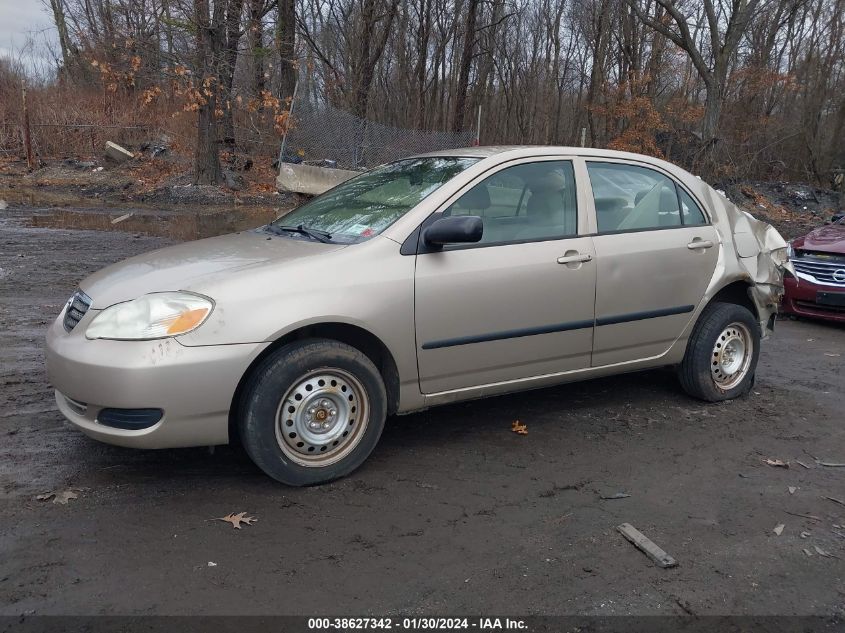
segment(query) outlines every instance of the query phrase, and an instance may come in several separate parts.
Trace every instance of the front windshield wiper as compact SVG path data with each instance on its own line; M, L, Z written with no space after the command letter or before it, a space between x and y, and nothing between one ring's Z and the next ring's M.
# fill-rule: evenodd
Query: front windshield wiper
M277 225L271 223L267 227L270 231L278 234L281 232L292 232L307 236L324 243L332 243L331 234L327 232L305 226L301 224L297 226Z

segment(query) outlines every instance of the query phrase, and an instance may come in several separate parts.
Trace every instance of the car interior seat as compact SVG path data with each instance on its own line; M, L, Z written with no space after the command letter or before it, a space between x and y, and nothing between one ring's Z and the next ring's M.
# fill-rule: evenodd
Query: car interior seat
M595 200L595 205L598 229L601 232L607 232L620 230L620 226L627 216L627 212L626 207L628 203L626 199L622 197L597 197Z
M659 215L659 226L676 226L681 224L680 216L680 212L677 195L674 189L664 186L661 190L660 194Z
M526 206L527 225L518 231L517 238L522 239L530 239L534 237L573 235L577 232L576 222L577 218L574 212L574 205L567 205L567 183L564 174L557 170L551 170L526 182L530 193Z
M490 195L486 183L482 182L468 191L455 202L444 215L484 215L484 212L490 207L491 203Z
M637 192L634 199L634 207L618 225L618 230L629 230L649 228L663 226L676 226L680 224L680 219L678 201L674 188L658 183L650 189Z
M482 241L489 241L487 220L484 216L486 210L490 208L491 202L489 191L486 184L482 182L472 188L463 195L447 209L443 213L442 217L457 216L477 215L482 217L484 229Z

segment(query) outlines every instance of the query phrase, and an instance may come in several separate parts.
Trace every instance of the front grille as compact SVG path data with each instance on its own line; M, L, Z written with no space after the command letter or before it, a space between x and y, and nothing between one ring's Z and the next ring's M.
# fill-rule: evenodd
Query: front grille
M826 261L806 257L794 258L791 260L794 268L799 277L815 283L845 288L845 261L838 261L834 259Z
M92 299L80 290L77 290L72 297L68 300L65 311L63 322L64 327L68 332L72 331L79 322L84 316L92 304Z

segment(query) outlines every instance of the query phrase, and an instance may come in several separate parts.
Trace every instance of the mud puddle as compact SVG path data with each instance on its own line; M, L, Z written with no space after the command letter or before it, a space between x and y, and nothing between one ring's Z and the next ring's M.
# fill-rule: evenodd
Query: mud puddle
M155 210L140 208L112 207L108 208L65 208L34 209L28 225L37 228L77 229L86 230L119 231L152 236L166 237L181 241L198 239L250 229L266 224L288 211L278 207L254 207L206 209Z

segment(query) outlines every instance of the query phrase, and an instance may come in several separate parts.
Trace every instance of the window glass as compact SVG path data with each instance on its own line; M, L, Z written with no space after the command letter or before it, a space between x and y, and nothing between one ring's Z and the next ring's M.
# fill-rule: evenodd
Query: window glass
M598 229L599 233L608 232L681 226L681 219L674 181L652 169L631 165L596 162L588 162L587 165L595 202Z
M364 241L381 232L449 180L479 160L475 158L445 157L431 157L403 160L385 165L357 176L317 197L272 223L277 226L301 226L331 234L331 241L349 243Z
M475 215L482 218L484 229L480 243L505 243L531 240L554 239L577 235L577 208L573 166L570 161L543 161L513 166L499 171L473 187L446 210L443 215Z
M686 191L679 187L678 188L680 199L684 225L702 225L708 223L702 211L698 205Z

